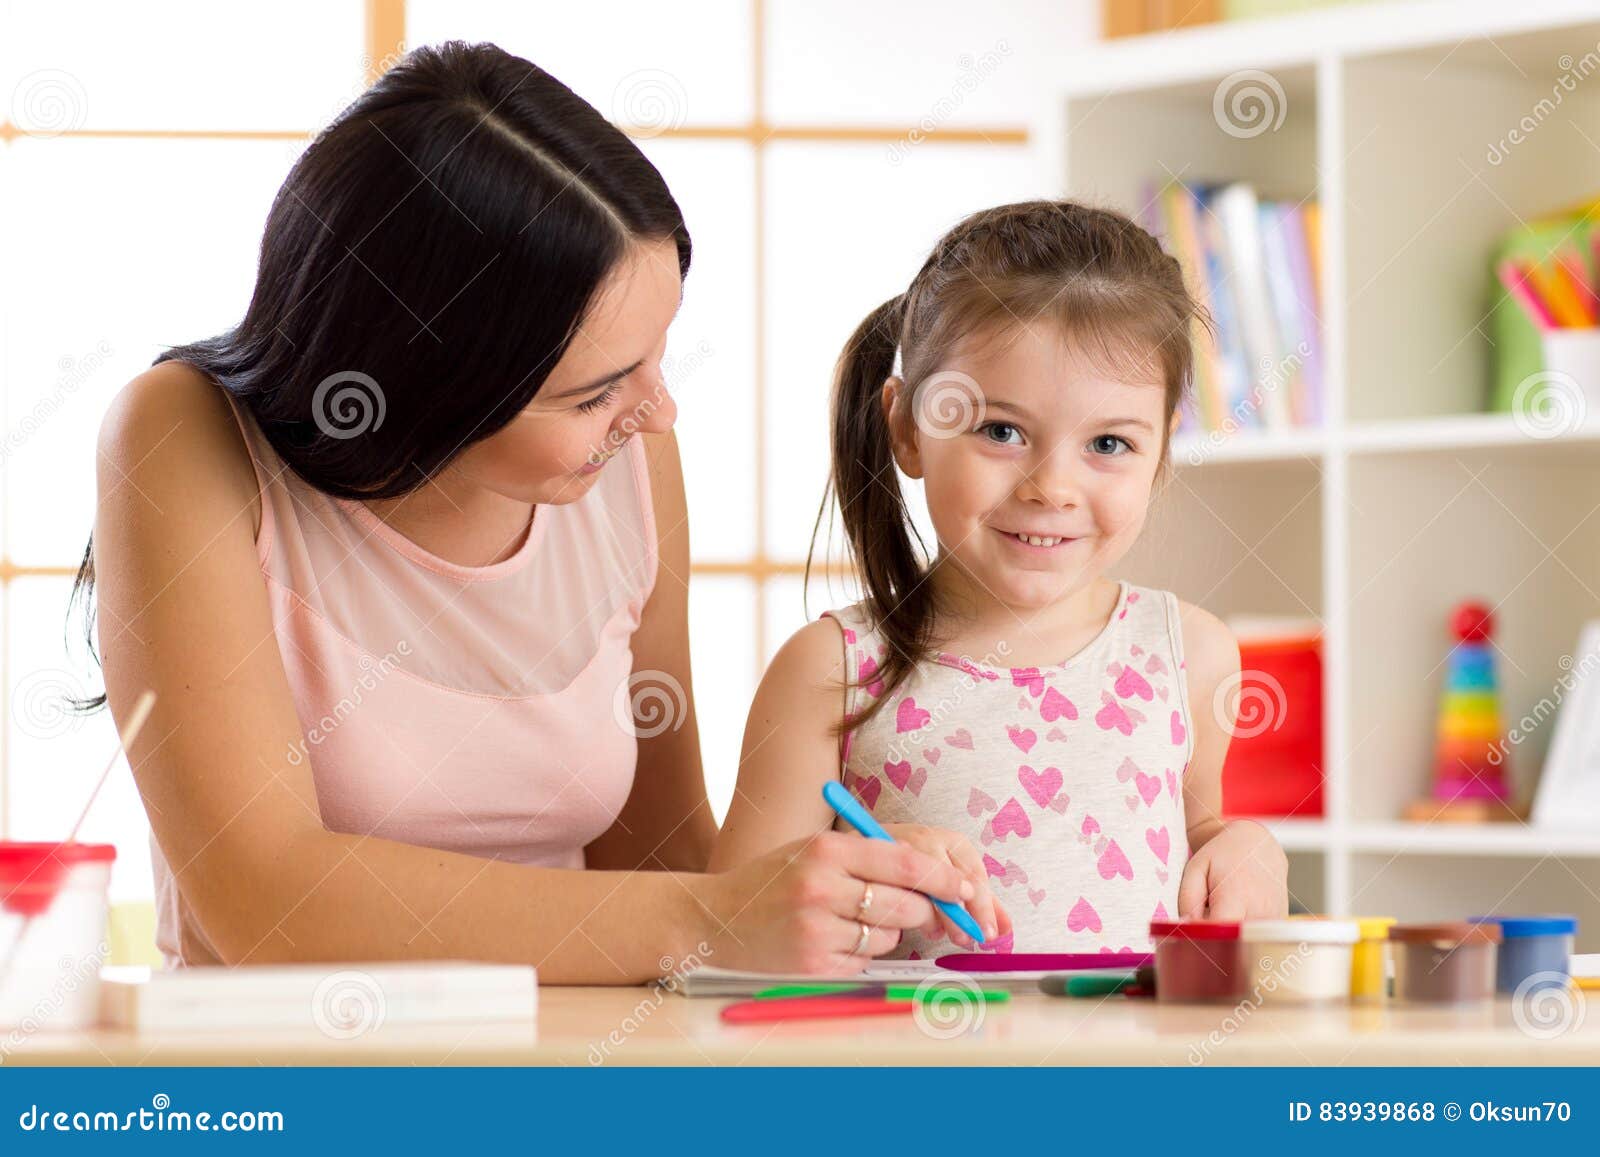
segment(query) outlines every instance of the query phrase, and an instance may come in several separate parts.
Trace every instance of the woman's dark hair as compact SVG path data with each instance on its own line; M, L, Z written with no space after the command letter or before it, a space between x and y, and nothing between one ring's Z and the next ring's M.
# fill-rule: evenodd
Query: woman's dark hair
M156 360L190 363L210 376L249 412L287 465L318 490L343 498L393 498L419 487L466 447L496 432L528 405L565 351L603 281L637 240L672 240L681 276L690 268L691 243L681 212L661 175L631 139L552 75L492 44L448 43L410 51L317 136L294 165L268 212L253 294L240 324L219 336L169 350ZM71 596L84 599L89 654L94 655L92 535ZM79 705L91 709L105 703L103 695Z
M865 609L884 637L888 651L870 678L884 687L839 729L855 728L875 714L933 648L937 605L923 546L915 534L898 477L881 396L899 353L901 390L920 427L928 420L949 431L978 404L970 379L940 374L959 342L977 335L1004 334L1026 320L1049 318L1062 334L1108 366L1165 384L1165 414L1161 454L1165 470L1168 425L1184 395L1192 372L1191 330L1208 319L1186 287L1180 266L1151 235L1121 213L1069 201L1031 201L992 208L967 217L939 241L906 292L878 306L851 335L837 364L832 403L832 470L817 525L836 498L852 563L863 587ZM815 531L806 570L808 579L817 539ZM939 385L919 396L919 386Z

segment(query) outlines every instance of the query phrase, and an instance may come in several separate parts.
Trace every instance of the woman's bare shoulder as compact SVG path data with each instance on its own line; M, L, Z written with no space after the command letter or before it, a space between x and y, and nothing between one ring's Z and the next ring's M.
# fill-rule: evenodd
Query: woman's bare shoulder
M165 361L136 376L115 395L102 420L97 446L103 498L123 485L136 485L159 507L161 502L148 492L153 488L179 498L189 494L207 506L236 511L251 506L254 526L260 527L259 497L249 452L222 387L193 365Z

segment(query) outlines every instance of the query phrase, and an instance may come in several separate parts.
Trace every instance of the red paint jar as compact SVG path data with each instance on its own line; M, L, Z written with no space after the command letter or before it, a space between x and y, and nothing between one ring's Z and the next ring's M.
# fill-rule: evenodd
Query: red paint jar
M1227 1003L1237 1002L1247 990L1247 980L1238 922L1200 919L1152 920L1150 933L1155 942L1156 994L1160 1002L1185 1002Z

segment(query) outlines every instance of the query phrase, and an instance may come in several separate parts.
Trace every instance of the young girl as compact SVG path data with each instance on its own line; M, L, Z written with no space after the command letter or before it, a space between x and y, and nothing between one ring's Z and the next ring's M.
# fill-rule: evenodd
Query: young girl
M1220 770L1230 737L1237 644L1217 618L1168 594L1106 577L1139 537L1155 487L1168 473L1168 445L1191 366L1190 331L1197 312L1175 261L1127 217L1066 201L1007 205L971 216L940 241L906 292L876 309L854 333L839 362L833 402L832 482L866 598L802 628L775 657L750 711L738 790L712 860L722 870L831 824L819 786L838 776L898 840L955 863L979 890L969 906L993 950L1090 952L1146 948L1150 920L1171 916L1252 917L1286 913L1286 858L1261 825L1220 819ZM896 471L922 481L938 547L927 564L916 549ZM971 942L947 922L906 933L894 954L913 958ZM866 887L858 902L859 958L875 949L885 908Z

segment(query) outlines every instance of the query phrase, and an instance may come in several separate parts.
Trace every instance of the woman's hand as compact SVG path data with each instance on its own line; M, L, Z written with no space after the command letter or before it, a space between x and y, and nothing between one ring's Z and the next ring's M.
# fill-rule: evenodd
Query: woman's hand
M986 941L1012 932L1011 917L992 892L981 855L965 836L949 830L914 824L885 824L884 829L898 842L920 850L935 859L953 864L973 886L974 896L964 905L983 930ZM935 909L935 914L943 932L957 944L968 949L977 949L977 945L946 916Z
M1179 887L1178 904L1180 916L1232 920L1287 916L1287 859L1282 849L1265 826L1245 819L1225 823L1218 832L1195 851L1185 868Z
M705 963L718 967L822 974L854 973L898 944L903 930L936 928L936 911L926 896L962 903L974 899L977 889L948 858L936 858L914 847L833 832L824 832L789 844L736 869L708 878L704 895L716 924ZM861 943L861 926L869 928L865 944ZM870 903L861 910L870 885Z

